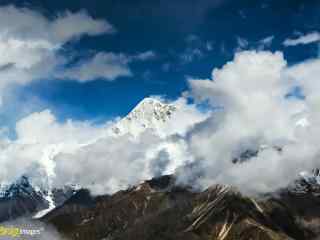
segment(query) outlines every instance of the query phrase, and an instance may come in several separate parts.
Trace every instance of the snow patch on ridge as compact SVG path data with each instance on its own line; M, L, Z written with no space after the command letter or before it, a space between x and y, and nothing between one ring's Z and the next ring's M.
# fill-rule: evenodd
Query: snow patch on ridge
M49 193L43 197L47 200L47 201L49 205L48 208L42 210L37 213L32 217L35 219L37 219L42 217L48 213L56 207L55 203L53 199L53 195L51 190L47 192Z

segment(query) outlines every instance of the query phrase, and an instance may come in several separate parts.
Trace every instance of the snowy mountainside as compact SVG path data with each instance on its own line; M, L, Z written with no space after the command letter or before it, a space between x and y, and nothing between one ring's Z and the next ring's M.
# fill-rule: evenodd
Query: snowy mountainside
M170 104L166 104L156 99L150 98L145 98L125 117L115 124L112 128L113 132L118 135L122 135L127 133L131 134L136 137L140 134L147 129L152 129L156 131L156 133L160 134L166 122L171 118L173 113L177 110L176 106Z

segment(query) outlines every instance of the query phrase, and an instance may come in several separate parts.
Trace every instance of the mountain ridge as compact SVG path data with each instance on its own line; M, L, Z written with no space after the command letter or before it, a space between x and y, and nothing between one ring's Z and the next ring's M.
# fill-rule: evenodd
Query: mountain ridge
M307 193L300 195L284 189L280 194L261 198L254 198L243 195L234 188L228 186L216 184L202 191L194 191L186 186L175 185L175 178L172 174L160 177L151 179L131 188L117 192L111 195L107 195L91 198L89 202L70 200L63 205L44 216L41 220L56 227L61 234L68 239L90 240L115 239L120 240L125 239L156 240L177 239L198 240L207 239L230 240L246 240L250 239L261 240L311 240L319 236L320 219L319 215L320 211L320 200L317 196Z

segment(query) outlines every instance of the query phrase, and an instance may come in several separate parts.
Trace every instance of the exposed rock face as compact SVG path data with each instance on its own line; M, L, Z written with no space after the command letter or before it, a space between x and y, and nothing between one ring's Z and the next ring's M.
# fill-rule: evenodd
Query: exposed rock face
M216 185L202 192L195 192L187 187L179 187L174 184L174 176L164 176L143 183L125 191L120 191L111 196L92 197L87 191L83 190L74 195L63 205L46 215L42 220L55 225L60 232L70 239L92 240L99 239L137 239L141 240L148 239L175 239L194 240L207 239L230 240L246 240L251 239L272 240L289 239L306 240L314 239L320 232L320 200L316 195L308 193L300 194L289 191L282 191L280 195L265 197L260 200L244 196L231 187Z

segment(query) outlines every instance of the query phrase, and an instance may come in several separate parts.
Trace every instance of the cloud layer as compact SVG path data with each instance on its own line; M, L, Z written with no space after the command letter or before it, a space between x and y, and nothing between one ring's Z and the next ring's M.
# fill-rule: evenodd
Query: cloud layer
M137 135L132 135L129 131L119 135L113 132L112 126L116 123L112 121L99 125L95 125L89 122L82 122L70 120L60 123L49 110L33 113L17 122L16 126L17 140L3 139L0 160L3 170L0 175L0 182L12 182L24 174L29 176L33 183L45 187L61 187L67 184L73 184L88 188L95 194L111 193L157 175L174 173L177 167L182 166L190 157L183 136L196 122L201 122L208 115L198 111L194 105L188 105L184 99L180 99L173 104L178 108L172 115L172 120L162 124L164 129L150 129Z
M234 185L245 191L252 192L265 192L272 191L285 186L297 176L302 167L298 161L292 160L286 155L287 148L296 143L297 139L296 115L303 112L306 108L305 104L301 99L285 97L292 87L287 71L291 72L286 63L281 53L247 51L236 54L234 60L228 63L220 69L213 69L212 79L200 80L190 80L192 95L200 101L208 100L211 106L220 109L190 135L189 145L194 156L199 162L202 174L199 180L203 187L208 186L214 182ZM242 164L235 164L231 161L247 150L260 151L258 155ZM279 152L276 147L281 147L284 151ZM291 169L294 164L295 172Z
M133 136L129 133L116 136L109 131L113 121L97 125L87 122L69 120L60 123L50 110L32 113L16 123L16 140L10 140L2 136L0 143L0 164L2 168L0 175L0 182L12 182L23 174L28 174L33 182L41 183L46 176L50 187L58 187L66 183L77 184L90 189L97 194L113 192L150 177L176 172L181 183L194 183L202 188L218 183L233 185L245 192L255 194L275 191L286 186L296 178L300 172L318 167L319 150L318 146L319 126L319 97L320 85L317 78L320 74L320 59L312 59L289 67L281 52L258 51L242 51L248 44L245 39L238 38L238 42L240 47L233 60L227 63L221 69L214 69L209 79L189 79L190 90L173 103L177 106L178 110L164 128L162 135L149 129L138 136ZM123 53L99 52L79 61L66 57L63 53L65 44L85 36L116 33L116 29L105 20L94 19L84 11L75 13L63 12L50 19L39 13L29 9L9 6L0 8L0 97L12 85L22 85L44 78L66 79L84 82L100 79L111 81L119 77L131 76L130 62L154 59L156 54L150 51L130 55ZM296 39L287 39L283 45L291 46L319 41L319 34L315 32ZM246 150L258 153L246 161L235 164L233 160L239 158ZM262 48L272 43L273 36L261 40ZM301 90L303 97L298 97L291 93L296 87ZM209 111L203 112L197 107L203 103ZM211 51L211 45L204 44L201 48ZM194 43L197 39L194 36L188 40ZM190 99L199 105L187 104Z

